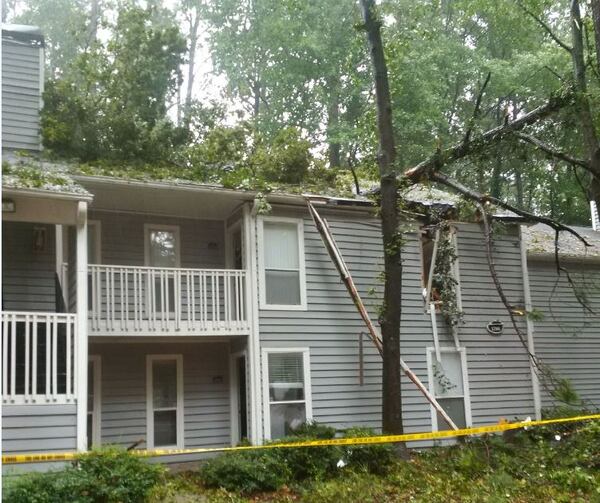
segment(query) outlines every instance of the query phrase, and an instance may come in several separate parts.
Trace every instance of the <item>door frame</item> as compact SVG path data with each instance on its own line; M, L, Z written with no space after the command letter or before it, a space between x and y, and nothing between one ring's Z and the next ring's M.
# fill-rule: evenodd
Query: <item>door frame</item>
M249 391L248 353L246 349L230 354L229 366L230 370L230 415L231 433L230 431L231 445L236 446L241 441L240 421L239 423L238 413L240 405L239 380L239 374L237 364L237 359L244 356L246 367L246 418L247 430L248 437L250 432L249 423L249 405L250 389Z
M159 446L162 448L184 448L184 397L183 354L146 354L146 361L146 429L147 433L146 444L147 449L154 449L154 414L153 391L153 365L155 361L176 361L176 374L177 380L176 385L177 389L176 412L176 444L168 446Z
M94 355L90 355L88 362L92 364L93 370L92 395L93 397L92 424L92 434L91 443L92 447L101 446L101 381L102 371L101 356L97 354Z

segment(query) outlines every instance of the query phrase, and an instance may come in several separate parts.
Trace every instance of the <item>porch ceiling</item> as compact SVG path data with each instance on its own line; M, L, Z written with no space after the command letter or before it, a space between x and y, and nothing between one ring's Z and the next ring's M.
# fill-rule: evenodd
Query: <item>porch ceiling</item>
M244 201L252 201L254 195L241 192L219 188L203 187L202 189L180 185L165 184L145 182L119 181L109 178L105 179L98 177L77 177L79 182L88 190L94 194L94 200L91 209L159 214L195 218L220 220L226 218Z

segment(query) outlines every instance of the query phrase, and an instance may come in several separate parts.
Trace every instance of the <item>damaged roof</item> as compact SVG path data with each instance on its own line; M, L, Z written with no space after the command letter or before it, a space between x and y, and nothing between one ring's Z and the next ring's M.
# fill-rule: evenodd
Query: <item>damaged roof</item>
M559 253L562 258L600 258L600 231L595 231L590 227L572 226L570 227L587 240L590 245L586 247L583 243L570 233L561 231L559 239ZM555 231L550 226L539 223L534 225L523 228L523 234L529 255L540 256L553 257L555 253Z
M69 171L60 165L36 160L32 163L21 160L17 162L12 162L5 160L2 166L2 185L4 190L28 190L73 196L79 196L86 199L92 196L86 189L76 182Z

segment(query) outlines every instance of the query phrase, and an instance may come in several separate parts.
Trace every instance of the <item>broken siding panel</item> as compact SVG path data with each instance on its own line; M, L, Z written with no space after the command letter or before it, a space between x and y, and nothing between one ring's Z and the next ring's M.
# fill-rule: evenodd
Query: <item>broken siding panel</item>
M534 336L536 352L543 361L552 367L559 377L569 379L577 393L593 408L600 408L600 314L600 264L587 263L584 267L575 267L571 261L563 264L570 272L577 287L585 291L590 306L594 313L590 313L577 300L564 275L558 276L554 262L542 261L529 257L530 285L533 307L543 314L543 319L534 323ZM550 407L556 404L552 396L541 386L542 407Z
M20 406L3 404L2 409L2 444L3 454L63 451L72 451L76 449L76 404L62 405L24 405Z
M120 213L96 210L89 213L89 220L100 220L101 246L102 264L114 265L145 266L144 237L144 224L153 224L176 225L180 227L181 252L181 268L223 268L225 264L224 223L218 220L201 220L186 218L179 218L140 214Z
M39 112L41 103L41 69L40 48L2 40L2 146L7 149L39 151L41 149Z
M101 392L102 396L101 415L102 444L116 444L128 446L142 439L141 449L145 447L147 410L146 405L146 354L183 354L184 420L184 447L202 447L230 445L230 408L228 367L229 347L227 343L190 343L106 344L90 343L90 354L101 355L102 375Z
M3 309L18 311L35 311L52 312L56 311L55 294L55 226L16 222L3 222L2 256L3 260L2 277ZM46 242L43 250L33 252L33 236L35 228L44 228L46 233Z

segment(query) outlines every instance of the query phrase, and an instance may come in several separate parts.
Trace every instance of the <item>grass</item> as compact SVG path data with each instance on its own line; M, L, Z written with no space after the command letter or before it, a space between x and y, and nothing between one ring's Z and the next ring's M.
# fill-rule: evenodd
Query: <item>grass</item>
M323 478L285 486L276 491L246 495L222 489L210 489L203 486L200 473L186 473L169 476L168 481L155 490L151 502L222 502L237 503L254 501L330 503L347 502L390 502L405 501L434 503L467 502L600 502L600 421L583 424L538 428L528 431L511 432L507 437L486 437L446 447L439 447L415 454L409 462L395 461L386 475L376 475L353 469L350 464Z

